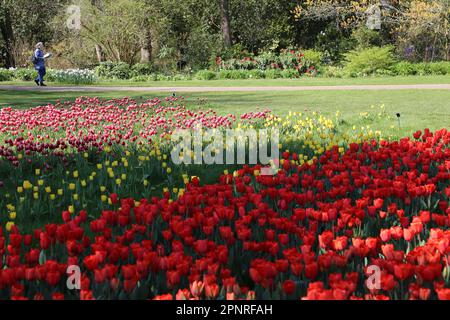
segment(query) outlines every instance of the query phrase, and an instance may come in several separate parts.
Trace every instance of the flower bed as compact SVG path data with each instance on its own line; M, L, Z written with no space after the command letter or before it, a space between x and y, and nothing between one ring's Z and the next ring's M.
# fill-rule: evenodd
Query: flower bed
M273 177L258 175L260 167L244 167L233 174L223 174L217 184L201 186L196 178L187 183L185 192L179 196L167 190L162 197L147 199L117 198L117 194L110 194L109 199L115 209L104 210L99 218L90 219L90 212L63 212L61 220L24 235L15 225L8 232L2 231L0 251L5 258L7 268L0 271L0 293L3 298L61 299L128 298L143 299L188 298L349 299L450 299L448 257L450 249L449 216L449 131L442 130L434 133L426 132L414 141L407 138L395 142L352 144L344 154L334 147L311 164L292 165L298 154L285 152L280 173ZM79 265L82 270L81 291L71 291L66 288L67 265ZM380 270L380 287L371 290L364 284L370 265Z
M450 251L450 132L446 130L417 132L398 141L385 141L378 132L349 130L340 126L339 114L333 120L316 113L290 113L282 119L265 109L239 115L220 115L212 110L188 109L180 96L139 102L126 98L108 101L81 97L75 101L23 110L5 108L0 111L1 136L4 142L0 147L0 254L3 262L0 271L0 299L388 299L450 299L448 255ZM261 165L249 166L174 165L168 155L173 147L169 136L177 129L192 129L199 125L217 130L229 128L278 128L281 134L279 170L275 176L264 176ZM73 277L78 269L80 273L80 283ZM370 120L371 113L360 115Z

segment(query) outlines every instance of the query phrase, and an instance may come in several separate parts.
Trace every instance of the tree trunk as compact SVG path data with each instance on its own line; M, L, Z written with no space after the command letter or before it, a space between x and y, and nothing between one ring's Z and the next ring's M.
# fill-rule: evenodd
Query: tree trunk
M221 27L223 35L224 45L228 48L232 46L232 42L231 31L229 13L229 7L228 0L219 0L220 9L221 17Z
M95 47L97 59L99 63L103 62L105 61L105 57L102 47L100 45L96 44Z
M106 60L105 57L105 53L102 46L99 44L95 44L95 47L97 59L99 63L103 62ZM103 1L101 0L91 0L91 5L95 7L101 12L103 12Z
M150 63L150 62L152 58L152 42L151 31L149 30L145 30L144 33L144 39L143 37L140 53L140 63Z
M14 67L16 66L15 60L13 52L14 44L15 41L12 26L11 16L9 8L3 8L4 19L0 21L0 31L4 40L5 44L5 62L7 68Z

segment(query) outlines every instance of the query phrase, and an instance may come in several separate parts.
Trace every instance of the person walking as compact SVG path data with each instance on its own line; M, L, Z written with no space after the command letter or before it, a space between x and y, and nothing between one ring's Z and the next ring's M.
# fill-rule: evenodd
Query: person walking
M45 56L43 51L44 47L42 42L40 42L36 44L36 49L34 53L32 61L34 65L34 68L38 71L38 75L36 79L35 78L35 83L39 86L46 86L44 83L44 77L46 73L45 62Z

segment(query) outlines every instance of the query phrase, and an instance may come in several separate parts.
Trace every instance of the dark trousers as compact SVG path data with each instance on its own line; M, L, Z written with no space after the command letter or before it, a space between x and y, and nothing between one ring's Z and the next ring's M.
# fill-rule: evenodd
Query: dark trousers
M44 67L36 67L37 72L38 70L38 75L36 79L41 85L44 81L44 77L46 73L46 68Z

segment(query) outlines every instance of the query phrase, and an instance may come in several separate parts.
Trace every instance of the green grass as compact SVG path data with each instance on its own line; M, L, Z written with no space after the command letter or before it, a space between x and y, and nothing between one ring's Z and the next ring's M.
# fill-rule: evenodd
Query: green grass
M190 93L182 94L187 100L189 107L193 108L199 105L217 110L221 115L230 113L239 114L259 109L271 108L276 115L284 115L291 111L311 113L315 111L320 112L329 117L334 117L337 111L341 112L343 118L348 126L361 126L370 125L372 129L381 131L384 136L398 137L408 135L417 130L427 127L433 130L444 128L449 128L450 110L450 90L402 90L398 91L319 91L291 92L287 91L247 92L224 92ZM36 91L24 92L8 90L0 90L0 107L12 106L22 108L52 103L58 100L71 100L79 96L96 96L107 99L128 96L140 100L155 97L164 98L169 93L151 93L147 94L132 92L92 92L88 93L80 92L52 92ZM363 119L359 114L364 112L368 112L374 115L373 119ZM379 105L384 105L387 113L378 118ZM401 113L400 128L395 113ZM201 98L206 98L206 102L200 103Z
M224 87L241 86L245 87L254 86L325 86L348 85L370 85L383 84L387 85L392 84L450 84L450 75L440 76L412 76L380 77L350 78L323 78L325 77L290 79L264 79L230 80L213 80L209 81L203 80L162 81L138 82L134 82L127 80L121 80L101 81L94 85L98 86L129 86L168 87L178 87L195 86L202 87L215 86ZM0 82L0 85L12 85L25 86L34 85L34 82L14 81ZM50 85L69 86L71 85L63 84L47 83Z

